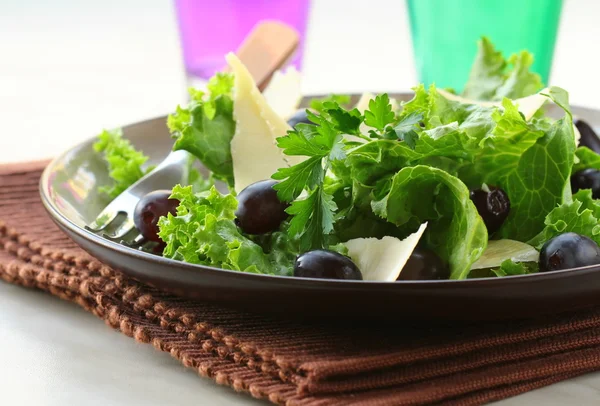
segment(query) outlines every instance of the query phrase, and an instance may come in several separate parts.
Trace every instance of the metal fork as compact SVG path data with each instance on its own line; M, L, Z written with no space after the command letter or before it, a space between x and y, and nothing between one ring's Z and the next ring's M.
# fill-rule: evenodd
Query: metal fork
M136 204L143 196L152 191L162 189L170 189L178 183L187 183L189 177L190 161L193 157L187 151L173 151L154 169L125 190L110 203L106 207L96 218L93 223L84 227L89 231L99 234L110 240L132 246L140 246L146 241L138 234L131 244L122 240L135 229L133 215ZM103 233L109 229L113 229L112 233Z

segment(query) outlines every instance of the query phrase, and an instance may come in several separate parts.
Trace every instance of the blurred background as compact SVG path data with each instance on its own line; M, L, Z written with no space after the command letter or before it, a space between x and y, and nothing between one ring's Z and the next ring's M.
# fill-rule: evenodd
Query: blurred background
M2 122L0 162L52 157L73 144L95 135L103 128L109 128L168 113L186 99L186 79L174 2L170 0L106 0L102 1L60 0L0 0L0 115ZM402 0L311 0L302 67L304 93L407 91L417 82L406 2ZM592 0L564 0L549 83L568 89L573 104L600 108L600 99L595 95L599 86L596 78L598 58L596 40L600 35L597 17L600 13L600 2ZM27 143L27 148L10 146ZM547 23L540 17L539 25Z

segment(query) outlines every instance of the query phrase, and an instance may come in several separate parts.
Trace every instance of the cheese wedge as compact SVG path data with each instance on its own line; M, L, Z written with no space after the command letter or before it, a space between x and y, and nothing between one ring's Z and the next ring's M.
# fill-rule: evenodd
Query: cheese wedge
M360 238L349 240L345 244L348 249L348 253L351 258L359 268L363 276L363 280L372 281L384 281L391 282L396 281L406 263L414 250L427 227L427 223L423 223L416 232L401 240L394 237L386 236L381 239L373 238Z
M267 88L262 92L267 102L276 113L286 121L298 110L302 98L301 87L301 75L292 65L284 72L280 71L276 71L273 76Z
M510 259L514 262L538 262L539 256L539 252L533 247L525 243L513 240L505 239L500 240L491 240L489 241L486 249L482 255L471 267L471 269L495 268L500 266L503 261Z
M231 150L235 183L234 188L237 193L241 192L245 187L260 180L269 179L278 169L289 165L282 151L276 146L276 138L284 136L291 128L268 104L263 95L257 87L251 75L247 69L234 53L229 53L225 58L234 75L233 102L234 118L236 122L236 130L231 142Z

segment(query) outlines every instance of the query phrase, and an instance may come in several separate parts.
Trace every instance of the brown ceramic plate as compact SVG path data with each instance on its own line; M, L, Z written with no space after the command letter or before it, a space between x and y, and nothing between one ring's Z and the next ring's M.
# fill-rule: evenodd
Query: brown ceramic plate
M282 314L287 317L306 318L322 317L385 320L392 321L409 318L428 318L452 320L489 320L507 318L512 319L553 313L600 304L600 266L542 274L497 278L433 281L406 281L393 283L307 279L243 273L184 263L139 251L107 240L85 230L84 225L89 224L108 202L97 192L98 186L108 183L106 167L92 148L93 138L64 153L49 164L40 180L40 192L45 207L58 226L78 244L93 255L130 276L178 295L230 305ZM124 136L150 157L150 164L159 163L168 153L172 145L166 126L165 116L124 127ZM575 107L574 113L595 126L600 126L600 111ZM406 100L413 96L400 93L394 97Z

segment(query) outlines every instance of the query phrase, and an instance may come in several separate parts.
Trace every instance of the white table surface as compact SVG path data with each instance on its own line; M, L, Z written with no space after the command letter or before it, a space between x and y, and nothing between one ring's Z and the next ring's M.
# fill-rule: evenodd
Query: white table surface
M168 113L185 98L185 77L182 70L175 18L170 0L105 0L101 2L70 0L0 0L0 163L51 157L77 142L93 136L100 130ZM110 329L93 316L74 306L42 293L23 289L0 282L0 404L62 405L67 404L107 405L249 405L262 403L200 378L171 358ZM409 34L403 0L313 0L304 70L304 92L398 91L407 90L416 83ZM600 2L589 0L567 0L564 8L551 83L569 89L572 103L600 108L600 100L596 96L599 71L597 41L600 36ZM497 403L503 405L596 405L600 398L600 374L596 372Z

